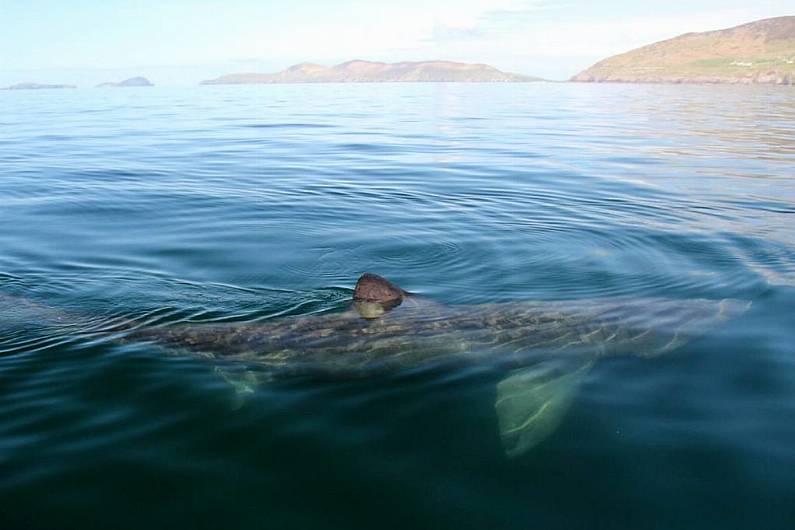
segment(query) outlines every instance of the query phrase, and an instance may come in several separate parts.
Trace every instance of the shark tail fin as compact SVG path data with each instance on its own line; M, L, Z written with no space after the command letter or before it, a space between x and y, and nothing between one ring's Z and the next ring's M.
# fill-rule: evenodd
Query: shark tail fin
M516 370L498 383L495 406L500 436L507 457L517 457L528 451L540 443L553 433L560 424L572 401L579 385L593 363L588 361L577 364L566 363L561 365L543 362L533 366Z

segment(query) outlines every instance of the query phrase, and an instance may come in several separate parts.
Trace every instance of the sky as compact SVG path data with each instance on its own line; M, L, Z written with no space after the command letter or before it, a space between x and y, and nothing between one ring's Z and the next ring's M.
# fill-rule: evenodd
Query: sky
M300 62L334 64L355 58L388 61L443 59L487 63L503 70L563 80L608 56L687 32L720 29L763 18L795 14L794 0L709 0L671 1L605 0L600 2L577 0L149 0L0 0L0 86L23 81L66 83L86 85L138 75L148 76L155 84L186 85L231 72L273 72Z

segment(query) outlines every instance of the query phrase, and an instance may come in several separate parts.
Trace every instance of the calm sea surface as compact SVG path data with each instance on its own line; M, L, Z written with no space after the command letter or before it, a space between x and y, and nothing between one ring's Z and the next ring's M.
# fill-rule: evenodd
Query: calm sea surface
M795 529L795 91L778 87L397 84L0 92L0 298L17 297L0 316L0 529L195 528L672 529ZM110 322L131 318L157 325L180 322L248 322L341 309L362 271L378 272L412 291L448 304L625 297L737 298L754 302L749 313L665 356L606 358L589 372L560 428L538 447L516 460L504 457L494 413L495 384L506 374L494 367L463 370L414 370L357 380L289 379L259 386L242 407L212 361L197 356L168 354L148 343L120 342L101 330Z

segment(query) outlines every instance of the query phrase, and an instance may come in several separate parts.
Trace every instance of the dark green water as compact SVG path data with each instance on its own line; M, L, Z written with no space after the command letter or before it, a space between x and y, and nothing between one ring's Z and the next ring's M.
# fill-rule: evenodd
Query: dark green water
M32 302L0 305L0 529L223 528L450 528L784 529L795 523L795 92L777 87L431 85L352 85L0 92L0 294ZM119 343L100 331L111 322L130 318L156 325L190 322L246 322L334 310L344 305L360 272L380 272L410 290L448 304L625 297L737 298L754 302L750 312L667 355L649 359L626 357L603 360L588 374L559 430L518 460L504 457L494 414L495 385L505 374L489 364L464 369L412 370L358 380L287 379L260 386L242 408L234 408L234 393L208 360L191 355L167 355L149 343Z

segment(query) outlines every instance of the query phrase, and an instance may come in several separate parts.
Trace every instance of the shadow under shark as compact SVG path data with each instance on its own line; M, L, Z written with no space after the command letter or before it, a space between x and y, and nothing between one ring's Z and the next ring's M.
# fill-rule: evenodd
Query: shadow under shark
M669 352L745 311L751 303L737 300L612 299L565 302L526 302L447 306L410 294L381 277L367 272L357 282L351 308L343 312L241 324L184 324L128 331L123 341L151 341L167 347L263 367L273 377L306 374L358 377L445 361L496 363L510 371L497 385L495 406L501 439L507 456L518 456L536 446L557 428L573 399L577 387L594 362L603 357L622 355L653 356ZM242 380L220 371L241 393L251 392L257 377L249 372Z

